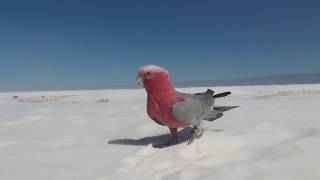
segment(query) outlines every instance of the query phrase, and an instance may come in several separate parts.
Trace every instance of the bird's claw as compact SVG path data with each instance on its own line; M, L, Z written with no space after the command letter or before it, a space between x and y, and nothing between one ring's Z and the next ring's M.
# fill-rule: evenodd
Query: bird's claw
M191 144L195 139L198 139L203 135L204 131L205 130L199 129L199 128L195 126L196 127L193 127L191 132L191 136L188 141L187 145Z

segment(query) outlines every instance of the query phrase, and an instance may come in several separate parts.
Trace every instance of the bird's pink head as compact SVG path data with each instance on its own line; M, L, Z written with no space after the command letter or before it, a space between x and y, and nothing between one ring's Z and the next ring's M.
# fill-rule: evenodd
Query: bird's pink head
M172 87L171 83L169 79L169 74L167 70L161 67L154 65L146 65L139 68L138 73L138 78L137 83L143 86L147 91L160 90L172 89Z

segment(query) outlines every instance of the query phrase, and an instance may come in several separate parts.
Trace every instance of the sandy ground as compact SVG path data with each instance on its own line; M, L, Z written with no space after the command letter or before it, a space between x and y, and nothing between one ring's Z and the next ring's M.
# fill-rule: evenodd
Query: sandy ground
M153 148L152 144L162 142L169 138L168 129L152 122L146 115L146 95L143 89L135 90L68 91L54 92L16 92L0 93L0 179L14 180L19 179L41 180L45 179L60 180L80 179L87 180L132 179L181 179L186 180L197 179L242 180L276 179L280 180L307 179L320 180L320 85L286 85L284 86L263 86L223 87L211 88L217 92L221 92L229 90L234 93L228 97L218 99L216 105L237 105L241 107L225 113L223 117L211 123L205 123L206 131L202 138L189 145L185 143L160 149ZM207 88L184 88L178 90L186 92L202 92ZM181 132L181 136L188 132L186 128ZM214 129L223 129L223 132L215 132ZM19 96L15 100L12 96Z

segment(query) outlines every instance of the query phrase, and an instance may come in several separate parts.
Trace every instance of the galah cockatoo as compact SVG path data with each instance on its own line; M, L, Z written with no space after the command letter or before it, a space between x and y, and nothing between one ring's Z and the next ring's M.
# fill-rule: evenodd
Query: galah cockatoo
M201 137L204 131L201 127L201 123L203 120L212 121L219 118L223 115L223 112L239 106L214 106L214 102L215 98L222 97L229 95L232 92L226 92L214 95L214 91L208 89L206 92L193 94L177 92L170 81L168 71L161 67L153 65L146 65L138 69L138 78L137 83L143 86L147 93L147 114L152 120L161 125L169 127L172 137L171 142L178 142L178 134L177 129L182 127L193 126L191 133L190 143L196 138Z

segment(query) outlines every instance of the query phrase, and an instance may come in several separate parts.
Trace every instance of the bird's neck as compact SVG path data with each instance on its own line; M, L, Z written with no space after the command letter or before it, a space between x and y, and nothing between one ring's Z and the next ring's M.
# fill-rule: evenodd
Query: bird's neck
M148 96L153 96L162 98L163 97L176 97L176 92L169 79L159 79L158 81L150 83L150 84L147 83L145 87L145 88L147 92Z

